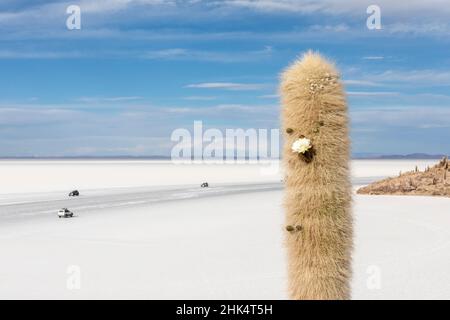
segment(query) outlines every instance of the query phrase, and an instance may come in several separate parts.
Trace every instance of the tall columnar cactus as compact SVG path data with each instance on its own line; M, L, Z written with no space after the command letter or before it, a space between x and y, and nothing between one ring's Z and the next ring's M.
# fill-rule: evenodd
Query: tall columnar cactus
M289 295L293 299L350 299L350 291L352 237L351 186L349 176L349 145L347 107L345 95L337 71L333 65L317 54L309 52L287 69L282 76L281 92L282 98L282 117L284 133L285 196L287 249L288 259Z

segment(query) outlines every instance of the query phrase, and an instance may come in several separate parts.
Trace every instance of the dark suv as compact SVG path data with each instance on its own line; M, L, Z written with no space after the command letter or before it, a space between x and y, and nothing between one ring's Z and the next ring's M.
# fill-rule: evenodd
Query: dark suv
M75 190L69 193L69 197L79 196L79 191L77 190Z

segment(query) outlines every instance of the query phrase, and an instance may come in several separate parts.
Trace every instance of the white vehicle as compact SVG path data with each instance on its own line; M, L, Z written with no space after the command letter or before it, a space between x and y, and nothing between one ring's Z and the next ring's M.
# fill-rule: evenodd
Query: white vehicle
M64 218L73 217L73 212L72 212L66 208L63 208L58 211L58 216L59 218L63 218L64 216Z

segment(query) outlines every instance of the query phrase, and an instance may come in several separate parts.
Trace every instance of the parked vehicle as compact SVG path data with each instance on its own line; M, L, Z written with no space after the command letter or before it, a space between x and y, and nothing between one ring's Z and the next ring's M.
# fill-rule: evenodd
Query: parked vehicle
M209 186L208 182L205 182L201 184L202 189L203 188L205 188L209 187Z
M75 190L69 193L69 197L79 196L79 191L77 190Z
M61 218L70 218L74 216L73 212L72 212L66 208L63 208L58 211L58 217Z

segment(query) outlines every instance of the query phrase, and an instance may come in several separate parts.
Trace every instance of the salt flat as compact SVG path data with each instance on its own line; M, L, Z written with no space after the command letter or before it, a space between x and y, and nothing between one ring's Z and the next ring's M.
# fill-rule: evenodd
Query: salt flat
M395 196L362 196L355 196L354 206L355 218L355 243L354 266L353 297L357 299L450 299L450 276L448 272L450 268L450 199L446 198Z
M258 164L236 164L232 163L218 164L211 163L191 164L175 164L169 161L162 161L88 160L0 160L0 200L11 200L12 198L25 199L44 197L52 197L52 193L59 192L65 193L73 189L86 189L98 192L102 189L119 188L184 185L197 184L207 181L213 184L220 183L255 183L279 181L283 175L278 162L273 162ZM396 175L401 171L414 170L416 165L422 170L434 164L437 160L353 160L351 164L353 180L359 184L390 175Z
M124 173L116 174L121 165L111 163L109 180L96 182L98 167L88 169L92 175L86 183L87 194L80 198L75 219L58 219L51 206L59 207L67 196L62 190L64 179L56 176L49 180L30 181L28 192L3 193L0 205L0 250L2 257L0 268L0 298L55 298L70 299L93 298L182 299L285 299L286 278L283 239L282 192L279 188L279 176L262 173L256 166L246 175L247 168L237 168L202 170L199 165L183 176L180 170L178 181L170 175L172 171L160 172L159 176L169 176L180 185L158 186L156 182L146 187L151 179L145 176L139 180L137 174L129 179L130 186L117 185ZM354 299L398 299L403 298L450 299L450 218L450 198L380 196L354 196L355 230L354 275L352 286ZM353 164L354 181L359 182L382 175L415 168L415 162L395 162L379 164L366 162ZM21 182L25 180L25 174L35 177L59 171L58 166L47 166L44 172L35 172L29 168L15 172ZM141 195L145 198L147 193L156 197L156 201L117 206L111 205ZM210 190L200 190L197 185L184 185L193 179L211 181L210 176L218 184ZM74 276L78 275L80 270L80 288L73 287ZM8 170L1 162L0 173L13 174L15 169ZM229 182L236 173L243 175L234 177L239 182L235 185ZM84 201L93 201L93 207L86 207ZM22 209L22 215L14 215L14 209ZM2 190L8 189L2 178ZM202 172L206 174L200 178L195 176ZM22 191L17 183L15 191ZM174 194L185 196L170 198ZM95 188L103 183L105 188ZM202 191L211 192L197 196ZM157 166L150 170L158 171Z

